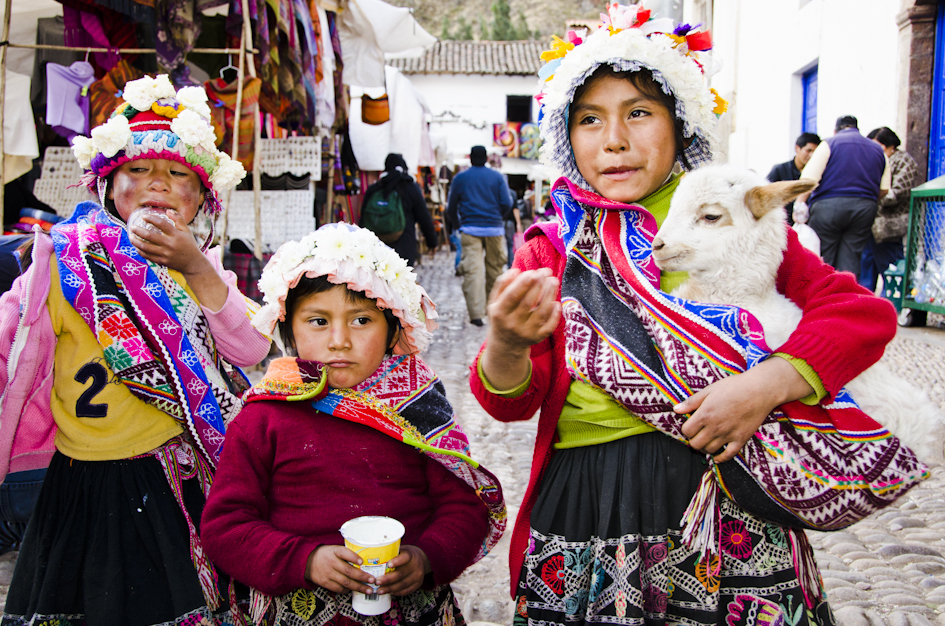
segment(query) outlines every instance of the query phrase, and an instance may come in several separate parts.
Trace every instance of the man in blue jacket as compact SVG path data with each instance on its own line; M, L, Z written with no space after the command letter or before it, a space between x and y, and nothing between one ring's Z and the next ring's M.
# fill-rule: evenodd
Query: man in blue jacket
M505 241L504 216L512 208L512 197L505 178L500 173L485 166L487 154L484 146L473 146L470 153L471 168L457 175L451 183L448 199L447 218L454 229L459 229L461 245L461 259L458 271L463 277L463 290L471 323L477 326L483 326L486 315L487 298L497 278L503 271L508 259Z
M801 196L796 203L808 202L810 209L809 224L820 238L822 259L838 270L859 275L862 252L870 235L871 227L878 209L878 203L889 190L890 175L886 158L881 146L859 134L857 118L843 115L837 121L834 136L823 141L816 148L801 174L801 179L811 179L819 184L813 191Z

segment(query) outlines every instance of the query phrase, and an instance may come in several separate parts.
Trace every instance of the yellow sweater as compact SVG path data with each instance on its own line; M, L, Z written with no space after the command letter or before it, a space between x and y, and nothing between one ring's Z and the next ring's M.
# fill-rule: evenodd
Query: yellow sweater
M120 460L148 452L182 432L182 427L172 417L137 398L114 374L107 364L103 350L88 325L64 298L55 257L51 261L51 286L47 304L58 340L55 348L54 379L51 407L58 429L55 441L58 451L71 458L87 461ZM184 286L184 279L179 274L173 278Z

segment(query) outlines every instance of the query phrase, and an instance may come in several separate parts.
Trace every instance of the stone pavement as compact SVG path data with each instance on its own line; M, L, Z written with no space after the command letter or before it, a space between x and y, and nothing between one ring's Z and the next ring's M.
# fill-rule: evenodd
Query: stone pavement
M846 626L945 626L945 467L933 467L930 478L888 508L838 533L810 533L829 598L839 623ZM466 620L510 624L514 608L509 597L508 538L527 484L537 420L504 425L490 418L472 397L468 385L468 369L487 332L468 323L460 278L453 276L452 256L442 249L432 261L427 257L418 271L419 279L438 306L440 328L424 358L441 377L461 423L470 438L473 456L501 480L509 508L509 531L492 553L464 573L454 584ZM883 357L893 369L927 391L933 399L945 408L945 329L902 329ZM4 602L16 555L0 555L0 603Z

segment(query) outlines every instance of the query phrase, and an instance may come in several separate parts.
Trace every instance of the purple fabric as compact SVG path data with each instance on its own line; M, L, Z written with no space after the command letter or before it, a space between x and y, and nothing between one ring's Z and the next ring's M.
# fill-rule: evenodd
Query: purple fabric
M47 94L46 113L46 122L58 134L70 142L75 135L89 135L89 92L84 89L94 82L94 70L90 63L78 61L67 67L49 62L46 67Z
M881 179L887 163L880 145L862 136L857 129L846 129L825 140L830 147L830 156L820 181L810 198L810 205L820 200L836 197L852 197L878 201Z
M98 47L113 48L105 32L100 18L96 15L78 10L64 4L63 8L64 28L64 38L66 46L84 47ZM120 60L117 50L103 53L94 53L97 64L107 72L113 68Z

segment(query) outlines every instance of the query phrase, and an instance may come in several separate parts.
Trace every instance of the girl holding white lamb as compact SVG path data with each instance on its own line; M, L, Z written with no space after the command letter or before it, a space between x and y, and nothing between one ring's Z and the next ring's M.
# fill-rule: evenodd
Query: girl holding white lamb
M488 413L503 421L524 420L541 410L530 481L512 538L510 565L517 624L579 623L620 624L736 624L789 620L793 624L834 624L834 619L820 591L816 567L804 562L803 533L758 518L724 496L710 515L721 552L701 552L684 539L681 518L700 487L708 453L722 466L735 456L777 406L796 401L814 404L837 393L844 383L877 360L896 329L891 305L868 295L850 275L836 273L789 236L776 287L805 311L802 322L779 352L743 373L722 377L716 357L728 349L718 336L666 304L666 293L685 280L685 275L658 272L649 249L680 179L675 168L692 169L712 160L714 126L726 103L705 85L703 70L711 67L709 34L653 18L641 7L611 4L603 28L585 37L572 33L543 56L542 160L565 174L553 187L552 198L563 223L533 227L511 270L498 281L489 305L490 331L470 377L472 390Z

